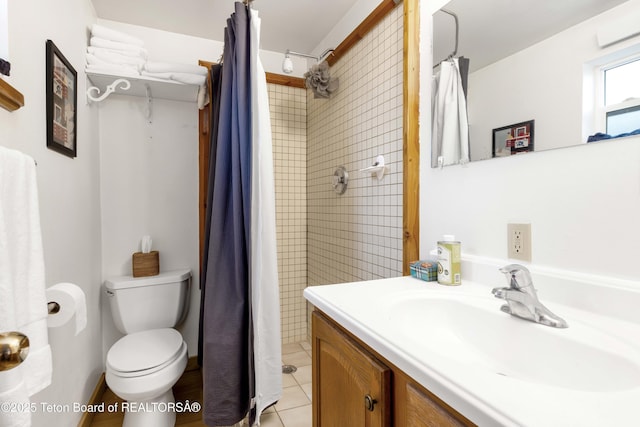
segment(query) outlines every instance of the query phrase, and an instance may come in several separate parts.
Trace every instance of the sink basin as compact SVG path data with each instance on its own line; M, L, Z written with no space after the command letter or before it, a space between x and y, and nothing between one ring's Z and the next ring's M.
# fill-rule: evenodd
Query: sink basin
M622 391L640 387L640 352L633 344L617 338L596 324L592 325L584 321L566 316L570 326L566 329L556 329L517 318L500 311L501 302L489 296L485 297L472 295L442 294L430 296L420 293L402 296L385 306L386 318L397 322L402 339L412 342L414 346L421 347L429 356L455 361L475 371L481 370L486 373L553 387L592 392ZM564 316L568 313L557 313Z

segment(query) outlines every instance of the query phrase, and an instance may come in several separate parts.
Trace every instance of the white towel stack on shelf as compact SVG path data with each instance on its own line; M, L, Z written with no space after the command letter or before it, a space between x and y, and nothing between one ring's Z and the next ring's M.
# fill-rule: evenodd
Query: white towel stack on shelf
M165 62L159 62L147 61L144 65L142 75L156 78L174 80L182 83L198 85L202 85L206 82L206 78L208 73L207 68L199 65L184 64Z
M145 77L199 86L198 99L198 105L201 109L208 101L206 85L208 71L206 67L197 65L166 62L147 61L148 54L143 41L135 37L94 23L92 30L92 36L90 40L90 45L87 50L87 64L86 71L128 77Z
M86 71L127 76L139 76L146 61L148 53L144 47L144 42L137 38L105 27L94 23L92 30L91 37L86 57L87 61Z
M196 85L199 87L197 99L198 107L201 110L208 102L208 92L206 84L208 71L206 67L196 65L165 62L157 62L147 61L143 68L142 75L148 77L165 80L170 80L187 84Z

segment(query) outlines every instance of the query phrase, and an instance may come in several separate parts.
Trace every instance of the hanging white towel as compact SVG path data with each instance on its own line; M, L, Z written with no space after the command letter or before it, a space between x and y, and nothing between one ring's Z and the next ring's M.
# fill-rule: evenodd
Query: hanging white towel
M8 411L0 411L0 426L5 427L31 427L30 399L22 378L22 372L17 368L8 371L0 372L0 405L3 403L10 403L17 410L12 412Z
M23 372L24 382L28 395L32 395L47 387L51 383L52 369L52 358L51 349L48 343L48 327L46 317L47 313L45 301L44 318L37 320L23 326L19 326L18 330L29 337L30 345L29 355L19 367Z
M263 410L280 399L282 395L282 372L279 295L277 263L275 204L275 190L273 164L272 139L268 95L265 72L259 58L260 19L256 10L250 9L250 18L251 56L250 54L251 78L252 144L251 233L251 248L250 283L252 299L252 317L254 328L255 402L257 423Z
M442 166L456 164L463 164L469 162L469 145L468 122L466 100L462 85L457 57L441 62L439 72L434 78L432 102L432 139L433 143L432 154L432 166Z
M25 397L36 393L50 384L52 371L51 352L48 342L47 325L46 321L47 313L45 291L44 260L40 224L35 164L32 158L17 151L5 148L0 146L0 331L16 331L27 335L30 341L29 355L23 363L9 371L0 372L0 399L0 403L24 401ZM31 416L27 413L15 413L0 411L0 425L4 426L23 425Z

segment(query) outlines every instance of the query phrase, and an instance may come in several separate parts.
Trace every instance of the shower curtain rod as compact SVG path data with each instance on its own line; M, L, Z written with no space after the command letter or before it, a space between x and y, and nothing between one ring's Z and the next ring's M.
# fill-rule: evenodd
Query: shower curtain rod
M450 15L454 18L455 24L455 46L453 51L448 57L434 65L433 67L434 69L439 66L442 62L448 59L455 57L457 53L458 48L459 34L459 27L458 18L456 14L448 10L444 9L440 9L440 11Z

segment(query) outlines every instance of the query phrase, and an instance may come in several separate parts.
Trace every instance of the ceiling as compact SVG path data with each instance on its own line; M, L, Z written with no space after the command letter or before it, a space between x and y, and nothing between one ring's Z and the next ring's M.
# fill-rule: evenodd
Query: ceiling
M471 0L452 0L442 8L457 14L459 22L459 45L457 55L470 58L470 71L476 70L543 40L572 26L622 3L628 0ZM455 41L455 21L450 15L437 11L434 15L434 62L440 62L453 52Z
M234 1L229 0L91 0L99 18L220 41L224 40L224 29L227 19L234 10ZM310 53L316 48L330 31L358 0L254 0L253 7L258 11L261 18L261 49L280 52L290 49L297 52Z
M444 8L457 13L459 21L459 43L458 54L471 58L471 70L478 69L520 50L626 1L616 0L452 0ZM92 0L99 18L189 35L222 42L227 19L234 10L234 0ZM359 0L254 0L253 5L262 18L261 39L261 49L280 52L290 49L297 52L312 53L330 31L355 4ZM447 57L453 50L455 29L453 17L437 11L434 15L434 60L439 61Z

